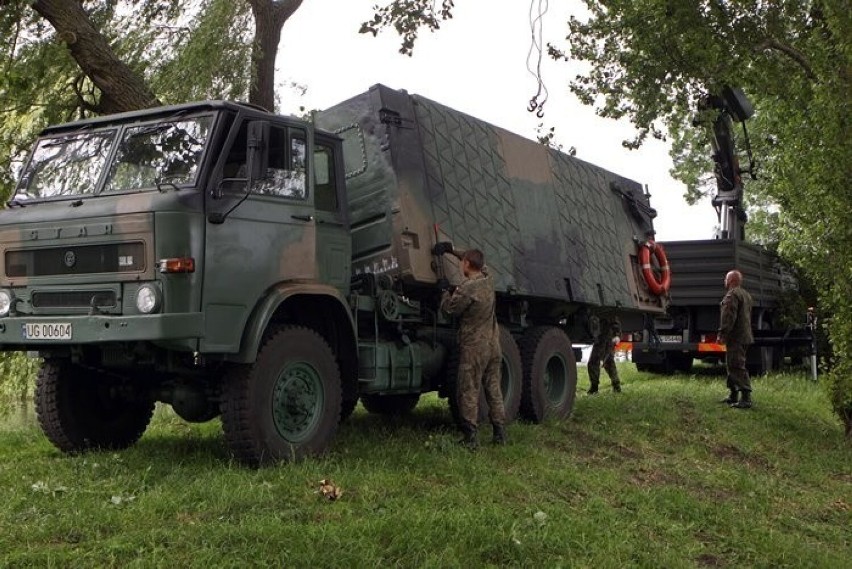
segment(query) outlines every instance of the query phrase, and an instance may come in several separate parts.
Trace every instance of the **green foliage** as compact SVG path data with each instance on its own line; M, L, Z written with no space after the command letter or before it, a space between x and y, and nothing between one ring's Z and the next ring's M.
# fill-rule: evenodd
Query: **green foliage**
M0 429L0 557L8 566L143 566L216 567L223 566L354 567L840 567L847 565L850 534L849 449L818 388L801 376L776 376L755 380L756 409L742 412L715 403L726 391L721 376L652 377L621 364L624 394L579 397L572 419L540 425L517 423L509 426L510 445L469 452L458 447L445 402L427 396L410 417L388 420L358 410L341 428L329 457L255 471L228 462L218 422L189 426L162 408L138 445L126 451L62 456L33 428ZM344 492L337 501L328 501L319 494L319 480L330 479ZM581 369L582 389L589 385Z
M2 352L0 356L0 417L18 408L22 405L28 405L34 394L35 377L40 365L40 360L28 357L22 353Z
M452 18L452 13L454 6L454 0L441 0L440 9L436 0L394 0L383 6L376 6L374 16L371 20L362 23L359 33L370 33L375 37L382 29L392 28L402 37L402 43L399 50L401 54L412 56L414 45L420 31L423 27L428 31L435 31L439 29L442 22Z

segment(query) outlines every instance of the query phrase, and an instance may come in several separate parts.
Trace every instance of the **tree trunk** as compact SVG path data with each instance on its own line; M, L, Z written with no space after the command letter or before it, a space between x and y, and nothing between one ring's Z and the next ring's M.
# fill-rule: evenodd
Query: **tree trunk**
M250 102L265 108L270 111L274 111L275 105L274 89L275 85L275 61L283 25L300 6L303 0L248 0L252 10L255 21L255 38L252 54L252 80L249 97Z
M66 44L73 57L82 70L103 94L96 106L80 101L89 109L103 114L135 110L157 105L159 102L144 80L119 59L105 38L95 27L78 0L38 0L32 3L32 8L52 24L56 31L58 38Z

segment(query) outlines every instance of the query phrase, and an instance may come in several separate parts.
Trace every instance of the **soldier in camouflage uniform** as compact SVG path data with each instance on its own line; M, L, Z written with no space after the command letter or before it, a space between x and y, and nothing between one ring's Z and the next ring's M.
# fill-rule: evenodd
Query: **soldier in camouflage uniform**
M461 318L458 336L460 356L457 387L460 414L462 419L461 427L464 437L460 442L472 449L478 447L477 427L480 386L484 388L489 410L489 417L493 427L493 443L506 444L504 400L500 388L501 364L502 356L499 341L499 332L495 314L495 297L493 280L484 270L484 257L481 251L473 249L464 252L460 258L460 264L465 280L452 292L444 292L440 308L447 314Z
M736 408L747 409L752 407L750 378L746 366L746 354L748 346L754 342L751 327L751 310L753 302L751 295L742 287L742 274L736 270L731 270L725 277L726 294L721 302L720 327L718 331L718 341L726 345L727 382L730 393L722 402ZM738 402L738 393L741 398Z
M613 353L616 342L615 338L621 335L621 325L618 317L612 316L601 320L600 332L595 340L589 356L587 368L591 385L588 394L598 394L601 363L606 371L610 378L613 391L617 393L622 392Z

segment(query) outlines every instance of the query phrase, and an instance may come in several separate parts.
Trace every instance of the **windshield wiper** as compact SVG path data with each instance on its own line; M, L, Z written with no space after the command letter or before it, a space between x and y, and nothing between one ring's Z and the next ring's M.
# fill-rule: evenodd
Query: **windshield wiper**
M36 198L32 194L26 193L18 193L6 202L7 207L11 208L17 206L22 208L27 206L26 201ZM17 198L24 198L23 201Z
M49 141L44 143L42 147L46 148L64 145L69 143L78 142L78 141L91 138L92 134L90 133L80 133L78 134L71 134L59 137L55 137Z

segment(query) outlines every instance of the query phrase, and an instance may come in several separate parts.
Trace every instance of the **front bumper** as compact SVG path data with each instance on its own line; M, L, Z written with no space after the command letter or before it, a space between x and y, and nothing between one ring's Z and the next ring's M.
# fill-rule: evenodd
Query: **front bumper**
M170 314L117 316L105 315L50 316L24 316L0 318L0 351L28 349L36 347L102 343L107 342L152 341L196 339L203 337L204 323L203 313L178 313ZM53 323L71 324L73 330L71 339L62 340L24 339L24 324Z

